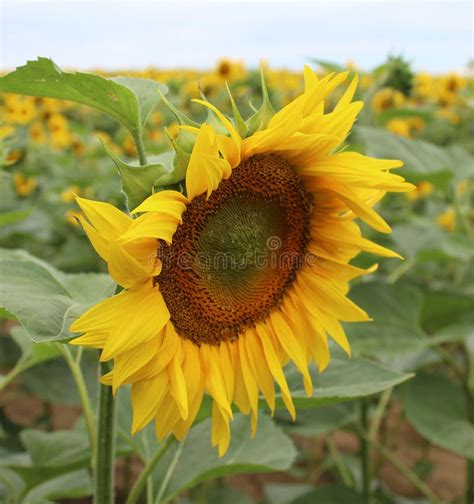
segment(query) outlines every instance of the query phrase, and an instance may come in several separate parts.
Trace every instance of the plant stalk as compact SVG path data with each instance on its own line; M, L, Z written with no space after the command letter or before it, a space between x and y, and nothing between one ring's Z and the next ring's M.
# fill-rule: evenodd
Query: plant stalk
M98 434L94 487L94 504L114 504L114 479L115 445L115 405L111 387L100 384L99 403ZM109 371L109 367L108 363L100 363L101 374L105 374Z
M142 166L147 164L147 160L143 139L143 132L141 131L134 135L133 137L136 148L139 161L139 164Z
M466 504L474 504L474 459L467 459L466 462L466 483L465 500ZM465 385L465 393L467 405L468 416L470 423L474 425L474 392L470 389L468 379Z
M86 424L90 444L92 465L94 464L96 447L96 431L93 412L84 378L80 364L80 356L82 356L82 348L80 349L77 358L74 359L69 348L66 344L57 343L57 347L64 358L72 374L80 400Z
M154 468L159 462L168 449L172 444L173 444L174 440L173 436L169 436L159 447L146 464L132 488L129 494L125 504L135 504L140 497L145 487L148 478L152 472Z
M362 473L362 488L365 502L369 504L370 502L371 473L370 466L370 439L365 435L363 436L359 436L361 445L360 453ZM363 432L367 433L369 429L368 414L368 401L365 397L359 400L360 406L360 422Z

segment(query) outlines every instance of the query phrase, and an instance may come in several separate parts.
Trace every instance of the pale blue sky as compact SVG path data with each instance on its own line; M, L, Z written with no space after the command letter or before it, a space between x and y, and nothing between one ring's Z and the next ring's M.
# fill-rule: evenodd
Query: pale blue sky
M312 57L345 63L348 59L354 60L363 68L370 69L384 60L388 52L401 53L414 62L415 69L437 72L462 69L472 56L473 32L473 12L471 3L454 1L436 2L293 2L263 3L215 2L211 3L103 1L97 2L29 2L0 0L0 69L10 69L40 55L50 57L61 66L81 68L140 68L151 65L163 67L212 67L221 56L244 59L250 67L256 65L263 58L273 65L298 69Z

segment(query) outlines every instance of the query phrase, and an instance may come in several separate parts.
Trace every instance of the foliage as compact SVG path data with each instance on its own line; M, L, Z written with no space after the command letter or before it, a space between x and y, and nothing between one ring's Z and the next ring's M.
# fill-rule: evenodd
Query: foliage
M427 485L420 468L428 463L423 458L418 466L408 467L391 454L391 416L398 406L426 444L441 447L468 460L467 469L474 472L474 290L474 164L472 80L453 74L441 76L415 74L404 59L392 57L372 72L361 72L359 96L367 105L348 141L351 149L376 157L400 159L406 164L400 173L417 186L413 193L392 196L382 203L381 212L394 229L383 243L404 255L405 261L383 260L377 273L353 286L351 297L375 319L369 324L348 324L346 328L354 355L350 359L334 350L331 362L324 374L311 369L316 391L307 399L295 368L287 367L287 378L299 413L294 424L284 411L278 394L274 418L262 413L256 438L250 439L247 420L236 413L229 452L220 459L210 444L210 407L204 403L197 423L183 443L159 443L150 427L132 438L128 390L117 394L116 454L128 468L133 460L151 469L138 492L148 502L253 502L251 498L228 486L228 475L253 472L286 471L288 483L265 483L264 493L268 503L353 502L401 503L409 501L388 492L375 455L369 466L371 483L366 484L367 466L356 463L354 456L340 453L331 436L341 429L357 435L362 455L369 445L408 479L428 502L440 502ZM115 286L78 226L74 195L110 201L125 209L137 206L148 194L168 187L181 188L192 144L189 134L178 126L205 119L204 112L189 100L204 96L229 114L243 137L265 126L273 110L278 110L302 90L302 74L263 67L260 73L230 60L208 72L152 69L120 76L61 71L50 59L40 58L0 78L0 160L2 164L0 198L0 296L2 322L0 392L0 501L8 503L45 503L90 496L94 488L89 469L93 467L97 385L97 359L94 352L78 350L65 345L70 338L69 325L84 309L114 293ZM47 412L25 427L9 416L7 398L27 393L45 405L80 405L83 413L66 428L54 430ZM305 450L301 437L322 439L327 453L317 461ZM342 65L315 59L322 72L344 70ZM315 475L325 474L332 483L314 488ZM356 260L363 267L374 260L365 254ZM118 486L123 495L134 486L128 481Z

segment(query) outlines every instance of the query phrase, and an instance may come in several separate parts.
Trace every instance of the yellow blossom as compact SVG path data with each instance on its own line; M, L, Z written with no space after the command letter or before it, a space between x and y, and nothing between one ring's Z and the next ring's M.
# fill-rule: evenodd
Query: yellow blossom
M456 222L456 214L454 209L450 207L442 213L438 215L436 221L439 226L445 230L449 232L453 232L455 228Z
M37 188L37 183L35 177L26 177L21 173L18 172L13 175L13 178L15 189L18 195L23 196L27 196L33 192Z

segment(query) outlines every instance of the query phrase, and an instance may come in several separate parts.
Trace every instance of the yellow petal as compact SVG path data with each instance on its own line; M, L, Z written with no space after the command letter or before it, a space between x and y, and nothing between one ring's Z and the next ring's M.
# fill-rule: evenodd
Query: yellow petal
M110 241L126 231L126 230L132 222L132 219L112 205L104 202L95 201L82 198L76 196L76 200L82 210L94 228L106 239Z

